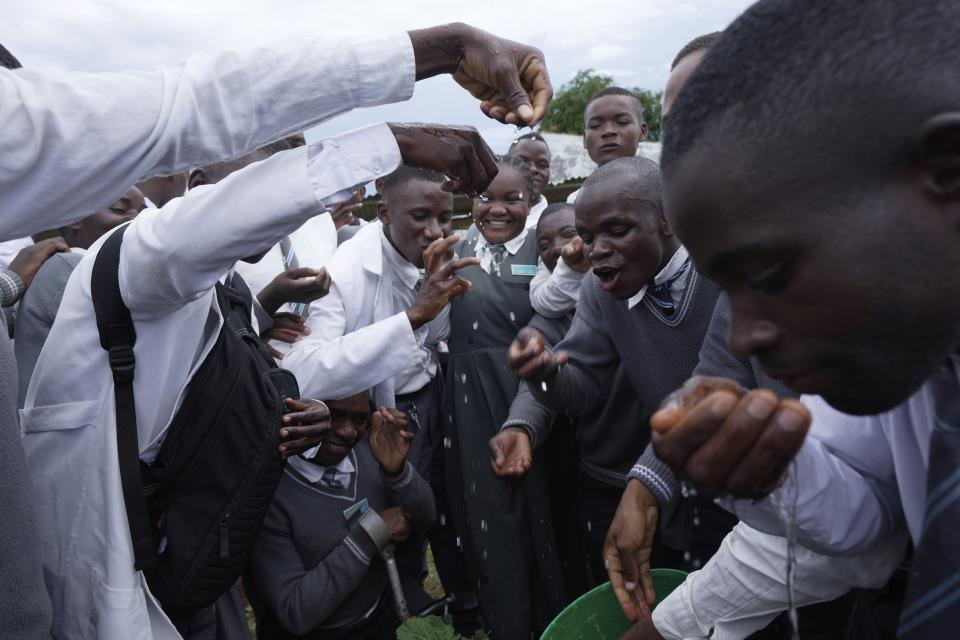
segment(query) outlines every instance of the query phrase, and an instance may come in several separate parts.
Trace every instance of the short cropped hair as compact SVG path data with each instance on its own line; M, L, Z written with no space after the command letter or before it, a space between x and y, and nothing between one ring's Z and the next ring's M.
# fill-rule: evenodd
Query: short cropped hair
M402 165L383 179L383 187L382 194L385 199L389 199L389 196L392 191L401 186L413 181L420 181L438 184L444 183L447 179L443 174L435 171Z
M645 115L643 106L636 94L627 89L616 86L612 86L603 89L592 96L588 101L584 109L584 116L586 119L586 112L590 105L596 100L606 96L625 96L631 98L636 106L638 118L640 122L645 122Z
M814 163L827 155L838 168L831 179L845 183L874 180L880 176L882 167L894 166L909 144L908 139L922 122L937 112L960 108L960 84L956 76L956 61L960 59L960 2L949 0L760 0L730 25L686 83L666 120L661 162L665 172L708 134L712 144L737 144L751 150L751 157L758 166L777 152L803 143L802 161ZM877 167L875 172L864 171L865 165Z
M603 184L613 179L625 178L631 181L632 187L628 195L631 199L646 202L662 215L664 211L663 191L660 168L656 162L641 156L621 158L609 162L600 167L585 180L580 192L596 188L601 188Z
M9 69L15 69L23 67L20 61L1 44L0 43L0 66Z
M515 138L508 149L507 155L511 155L518 144L526 140L530 140L543 143L546 146L549 154L549 146L543 135L536 131L532 131Z
M695 52L710 49L719 39L723 32L719 31L714 32L698 36L686 44L678 53L671 64L670 71L674 70L683 59Z
M545 219L563 210L567 209L574 210L574 205L565 202L551 203L543 210L537 222L537 230L539 230Z

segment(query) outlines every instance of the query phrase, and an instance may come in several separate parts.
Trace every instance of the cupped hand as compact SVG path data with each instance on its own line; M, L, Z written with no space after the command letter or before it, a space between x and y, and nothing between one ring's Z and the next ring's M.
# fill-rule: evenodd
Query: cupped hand
M491 464L495 475L502 478L521 477L528 472L532 464L532 449L529 435L522 428L508 427L492 438L489 443L491 454Z
M391 532L393 540L398 543L402 543L408 540L411 534L411 518L409 514L400 507L390 507L378 513L378 514Z
M382 407L371 416L371 424L368 441L372 454L386 473L390 475L396 475L402 470L414 438L414 434L406 430L407 420L406 415L399 410Z
M799 401L792 399L781 400L769 389L757 389L747 392L734 382L722 379L697 377L687 382L683 388L669 397L666 406L651 417L652 441L656 454L698 489L718 491L741 497L758 498L765 496L779 485L790 463L803 443L811 422L811 414Z
M273 316L284 303L302 303L307 304L326 295L329 291L331 284L331 279L325 268L317 270L309 268L301 267L282 272L278 275L258 293L257 298L264 310Z
M409 123L389 123L405 165L430 169L449 177L441 186L444 190L452 192L459 191L473 197L483 192L496 175L498 170L496 156L475 128L467 126Z

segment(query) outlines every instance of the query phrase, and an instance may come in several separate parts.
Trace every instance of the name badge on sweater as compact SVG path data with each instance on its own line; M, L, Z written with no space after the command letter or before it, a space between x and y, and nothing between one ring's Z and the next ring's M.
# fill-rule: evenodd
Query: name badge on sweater
M513 264L511 267L511 274L514 276L527 276L532 277L536 275L537 271L537 265L519 264Z

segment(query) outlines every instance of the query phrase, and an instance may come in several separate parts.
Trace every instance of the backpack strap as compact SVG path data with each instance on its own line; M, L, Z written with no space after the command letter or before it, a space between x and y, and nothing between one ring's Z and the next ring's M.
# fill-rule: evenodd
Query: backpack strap
M116 416L117 450L122 490L133 546L136 570L140 571L154 566L156 562L156 546L141 479L137 424L133 384L135 367L134 346L137 338L130 312L124 303L120 292L118 268L123 237L129 225L124 225L112 233L100 248L92 270L91 292L102 349L108 351L109 363L113 375Z

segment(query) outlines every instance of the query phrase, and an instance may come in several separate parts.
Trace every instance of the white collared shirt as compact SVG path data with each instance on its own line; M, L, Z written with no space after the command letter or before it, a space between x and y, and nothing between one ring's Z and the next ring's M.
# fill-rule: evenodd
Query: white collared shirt
M664 283L676 274L680 270L687 260L689 256L688 252L682 244L669 261L654 278L654 284L657 285ZM687 278L679 278L673 282L670 288L671 296L675 303L681 299L685 290L687 282ZM628 308L632 309L642 302L649 285L644 285L637 294L628 299Z
M391 281L390 293L393 309L397 312L402 312L412 307L417 295L416 286L423 276L423 272L400 254L394 247L381 229L381 243L383 250L383 276ZM419 351L414 364L394 377L396 395L402 395L415 392L427 385L438 372L438 357L435 350L426 343L429 330L429 323L414 331L419 345Z
M324 474L328 468L332 468L336 471L335 476L336 480L340 481L344 487L349 487L352 477L356 470L350 452L338 464L331 467L320 465L313 462L300 456L293 456L288 459L288 463L301 475L308 481L313 484L322 484L322 479Z
M480 266L487 274L494 275L494 254L491 250L487 248L487 240L483 237L482 232L478 235L475 247L475 254L480 260ZM525 228L515 237L504 243L507 253L512 256L517 254L525 242L529 229Z
M541 195L538 201L530 209L525 226L526 229L535 229L543 212L549 204L544 195Z

